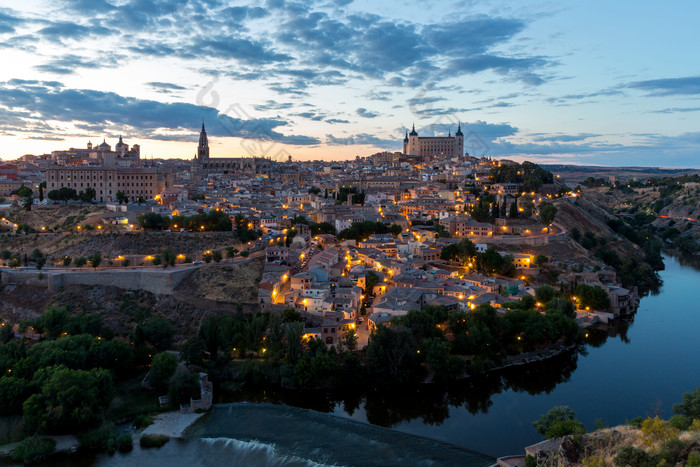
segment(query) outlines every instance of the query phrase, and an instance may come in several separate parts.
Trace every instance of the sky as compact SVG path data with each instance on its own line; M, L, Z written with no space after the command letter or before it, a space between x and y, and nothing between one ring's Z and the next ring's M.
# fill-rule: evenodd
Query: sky
M243 2L215 0L0 0L0 157L6 160L105 141L113 146L121 134L126 144L140 143L142 157L193 158L202 122L207 126L212 157L262 156L280 160L342 160L386 150L401 151L404 134L414 125L420 136L454 133L461 122L466 149L471 155L565 164L700 168L700 28L700 1L684 1L485 1L267 0Z

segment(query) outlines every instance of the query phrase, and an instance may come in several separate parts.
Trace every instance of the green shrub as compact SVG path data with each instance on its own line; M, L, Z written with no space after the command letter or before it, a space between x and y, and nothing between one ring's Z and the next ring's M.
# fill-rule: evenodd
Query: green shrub
M525 467L536 467L537 465L536 458L533 456L528 454L525 459Z
M693 451L688 457L688 459L685 465L687 467L700 467L700 452L696 451Z
M12 458L17 461L20 461L26 464L38 463L48 458L54 453L56 444L54 440L46 437L32 436L23 440L12 452Z
M150 425L153 424L153 419L149 416L144 414L140 414L135 417L133 422L133 426L139 429L145 428Z
M686 431L690 427L692 420L686 416L680 415L674 415L669 418L668 422L672 427L682 431Z
M625 422L626 424L627 425L640 429L642 428L642 425L644 421L644 417L639 416Z
M133 448L133 441L131 433L125 433L116 438L116 443L117 449L121 452L130 452Z
M614 464L618 467L623 467L627 466L634 467L644 467L652 465L651 456L646 451L630 446L622 446L619 450L614 459Z
M677 438L673 438L664 443L659 453L659 458L664 461L669 465L675 465L680 459L680 453L686 448L686 443L685 443Z
M115 428L113 424L105 424L98 428L84 432L78 436L81 447L92 450L101 451L106 451L112 454L116 449L116 441L115 443L116 433Z
M160 448L170 440L169 436L163 435L156 434L152 435L145 435L141 436L140 441L140 446L143 448L150 448L155 447Z

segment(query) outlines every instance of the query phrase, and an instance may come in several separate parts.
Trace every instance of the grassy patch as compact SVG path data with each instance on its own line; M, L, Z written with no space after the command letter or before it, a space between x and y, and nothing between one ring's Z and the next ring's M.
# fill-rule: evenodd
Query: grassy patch
M169 436L163 435L156 434L152 435L145 435L141 436L140 441L140 446L143 448L151 448L153 447L160 448L170 440Z

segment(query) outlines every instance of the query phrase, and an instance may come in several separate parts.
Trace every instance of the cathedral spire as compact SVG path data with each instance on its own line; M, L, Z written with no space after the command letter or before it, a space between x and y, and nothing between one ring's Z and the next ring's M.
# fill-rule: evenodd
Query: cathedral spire
M455 135L456 136L463 136L463 134L461 128L461 123L462 122L458 123L458 129Z
M200 133L199 142L197 153L197 158L201 160L209 158L209 149L208 140L203 121L202 128Z

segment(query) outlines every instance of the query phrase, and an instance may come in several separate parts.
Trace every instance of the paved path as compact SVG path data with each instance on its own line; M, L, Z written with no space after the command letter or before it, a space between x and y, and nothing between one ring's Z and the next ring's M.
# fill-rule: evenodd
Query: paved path
M154 417L154 423L146 428L142 434L159 434L166 435L172 438L180 438L184 437L183 432L197 420L205 414L203 413L198 413L184 414L177 411L160 414Z

